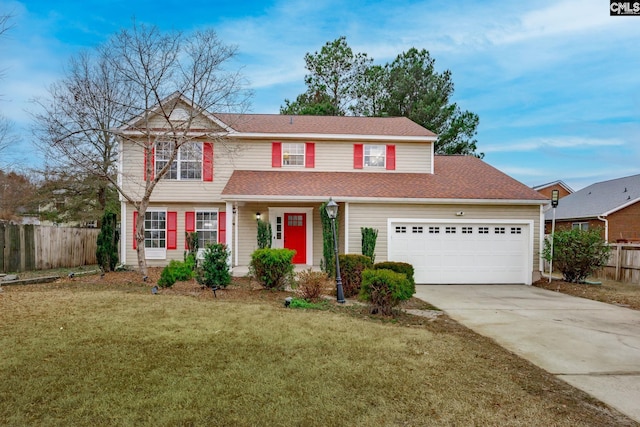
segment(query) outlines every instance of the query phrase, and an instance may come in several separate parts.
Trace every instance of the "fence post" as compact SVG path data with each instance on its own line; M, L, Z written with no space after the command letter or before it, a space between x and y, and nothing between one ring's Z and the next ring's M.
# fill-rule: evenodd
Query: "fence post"
M618 281L620 280L621 268L621 256L622 252L621 250L622 244L617 244L616 247L616 265L615 276L615 280Z

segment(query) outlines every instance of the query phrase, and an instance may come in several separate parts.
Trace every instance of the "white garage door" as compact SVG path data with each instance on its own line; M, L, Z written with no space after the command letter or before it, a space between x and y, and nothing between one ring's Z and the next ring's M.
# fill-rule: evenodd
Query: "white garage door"
M489 284L530 283L531 272L529 265L530 254L529 245L530 228L528 224L478 223L453 222L447 223L415 222L390 222L389 237L389 260L409 263L414 266L416 284Z

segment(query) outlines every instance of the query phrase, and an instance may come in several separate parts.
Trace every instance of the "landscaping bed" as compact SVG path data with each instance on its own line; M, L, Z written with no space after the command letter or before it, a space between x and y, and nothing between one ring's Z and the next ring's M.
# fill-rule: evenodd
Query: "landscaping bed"
M534 286L579 297L590 299L629 308L636 310L640 310L640 285L636 285L613 281L604 280L600 282L595 282L601 279L593 279L595 284L583 284L571 283L560 280L554 279L550 282L546 278L534 283Z

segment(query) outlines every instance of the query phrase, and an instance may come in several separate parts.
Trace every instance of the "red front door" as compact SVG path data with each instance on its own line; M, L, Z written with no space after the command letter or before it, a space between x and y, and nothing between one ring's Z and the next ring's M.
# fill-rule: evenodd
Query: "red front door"
M306 264L306 213L284 213L284 248L295 250L296 252L293 258L293 264Z

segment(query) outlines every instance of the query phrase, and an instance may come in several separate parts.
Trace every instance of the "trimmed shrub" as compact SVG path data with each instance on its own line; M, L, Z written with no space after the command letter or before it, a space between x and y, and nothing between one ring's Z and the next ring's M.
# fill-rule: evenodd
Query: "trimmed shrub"
M389 316L393 314L392 309L402 301L410 299L415 291L415 287L410 282L404 274L385 269L367 269L362 272L362 286L360 292L360 298L371 303L371 314L380 314L385 316Z
M584 281L589 276L607 264L609 257L610 248L607 243L601 236L601 230L597 228L586 230L575 229L555 231L553 241L553 267L562 273L565 281L577 283ZM546 239L543 252L543 256L547 261L551 261L551 254L550 239Z
M298 297L308 301L314 302L321 299L322 297L332 285L333 281L329 279L326 273L309 269L299 272L297 275L297 286L295 292Z
M193 263L188 261L184 262L175 260L171 260L169 264L162 270L161 275L157 283L161 287L170 287L174 285L176 281L183 281L191 279L194 277Z
M375 248L378 234L378 230L376 229L365 227L361 227L361 233L362 237L361 240L361 244L362 254L369 257L373 263L375 261Z
M412 265L407 263L400 262L386 261L388 262L383 262L375 264L374 267L376 269L386 269L405 274L408 280L415 286L414 275L414 269Z
M116 266L118 263L118 248L119 234L117 228L117 216L115 213L105 212L102 218L102 223L100 232L97 238L97 246L96 255L98 264L103 271L115 271Z
M287 249L277 249L266 248L257 250L252 253L249 269L249 274L262 286L268 289L274 289L283 290L287 284L293 282L293 276L294 266L292 262L295 251Z
M373 266L371 259L368 256L356 254L344 254L339 256L339 260L343 287L343 291L345 298L356 296L360 290L362 279L362 271Z
M224 288L229 285L231 281L231 277L228 260L230 255L226 244L217 243L219 244L211 244L207 245L204 251L204 257L201 263L201 268L198 270L197 279L200 284L212 288L217 286Z
M335 262L335 249L332 230L332 221L326 212L326 206L329 202L323 202L320 207L320 217L322 226L323 248L323 257L321 260L321 267L322 271L326 272L329 277L336 277ZM339 218L335 218L336 236L339 241Z

